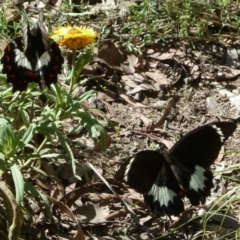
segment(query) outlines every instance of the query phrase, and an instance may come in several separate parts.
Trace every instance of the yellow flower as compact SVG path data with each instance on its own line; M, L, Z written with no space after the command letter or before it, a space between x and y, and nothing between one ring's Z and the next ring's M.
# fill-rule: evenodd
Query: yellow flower
M97 37L97 33L91 28L84 27L70 26L67 26L63 27L58 27L60 28L54 30L52 35L50 37L52 38L60 45L66 46L68 48L74 50L83 48L87 46L92 43L96 42Z

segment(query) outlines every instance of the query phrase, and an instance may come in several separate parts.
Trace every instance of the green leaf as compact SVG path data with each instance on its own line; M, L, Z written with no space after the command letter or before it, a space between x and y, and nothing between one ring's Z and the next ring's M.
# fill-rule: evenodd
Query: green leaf
M49 153L47 154L41 155L41 158L59 158L63 157L63 154L53 153Z
M0 181L0 194L3 200L3 202L6 212L6 216L7 214L9 228L8 233L8 239L10 240L14 240L19 239L21 232L21 228L23 221L23 215L20 207L16 201L12 193L8 187L7 188L6 184Z
M70 157L73 170L74 176L81 181L82 180L81 177L79 177L76 173L76 164L74 156L70 146L69 145L66 140L65 137L63 137L61 133L57 132L56 133L58 137L58 141L59 140L62 146L65 150L66 151L67 151Z
M56 84L52 86L56 94L56 103L60 106L62 106L64 102L64 94L62 94L62 91L65 91L61 89L58 84Z
M81 54L75 64L73 72L73 76L71 80L70 87L70 93L71 91L79 79L80 73L82 72L83 68L92 58L93 56L91 48L87 49L85 53Z
M0 150L3 154L7 155L10 150L11 152L11 150L13 146L14 139L13 130L11 125L6 119L2 118L0 118Z
M102 145L104 152L107 148L106 137L106 132L104 128L100 125L96 125L96 128L100 134L100 140L102 144Z
M97 92L94 90L90 90L84 93L77 99L78 103L79 104L85 101L89 98L93 96L94 92L95 93Z
M15 164L10 167L15 187L16 196L16 200L19 204L23 199L24 195L24 182L23 177L21 172L16 164Z
M17 137L18 140L16 148L16 153L19 149L20 150L26 146L32 139L35 133L35 131L37 127L38 126L34 123L30 124L28 128L25 132L24 135L21 130L21 133L20 131ZM23 136L21 135L23 134Z
M93 116L88 113L82 112L77 112L77 114L76 114L81 120L81 124L86 127L90 136L96 144L98 142L98 138L100 134L99 130L103 129L102 128L102 127L97 120Z
M24 110L21 106L20 111L20 113L23 121L25 124L29 124L30 120L29 114L28 114L26 110Z
M45 146L45 148L40 150L39 154L42 158L43 155L50 153L48 152L52 152L52 149Z

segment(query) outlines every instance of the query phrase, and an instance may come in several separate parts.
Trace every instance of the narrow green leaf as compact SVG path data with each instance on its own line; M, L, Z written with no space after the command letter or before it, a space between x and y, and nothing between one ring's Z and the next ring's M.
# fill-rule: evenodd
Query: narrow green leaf
M37 127L35 123L31 123L26 131L22 137L22 134L24 133L20 132L19 135L16 137L18 137L17 150L19 150L26 146L26 144L28 144L31 140L33 137L35 133L35 131Z
M41 155L41 158L60 158L64 156L63 154L53 153L47 153L49 154L45 154Z
M52 86L56 94L56 101L58 104L58 105L62 106L64 102L64 94L62 94L63 89L62 91L58 84L55 84Z
M25 124L29 124L30 120L29 114L28 114L26 110L25 110L21 107L19 112L20 112L22 119Z
M49 153L50 152L52 152L52 149L50 148L46 148L48 147L45 148L40 150L39 155L42 156Z
M23 199L24 195L24 182L23 177L21 172L16 164L15 164L10 167L15 187L16 195L16 200L19 204Z
M88 98L92 97L92 95L97 91L91 90L88 91L84 93L77 99L78 103L81 103L87 100Z
M8 239L11 240L15 240L19 239L21 232L21 228L23 221L23 215L20 207L16 201L12 193L8 187L7 188L6 184L0 181L0 194L3 200L3 203L6 210L6 214L8 219L8 223L9 227L8 232Z
M82 180L81 177L79 177L76 173L76 164L74 156L70 146L69 145L66 140L61 134L62 133L56 132L57 136L58 136L58 140L59 140L62 146L68 153L70 157L73 170L74 175L77 179Z

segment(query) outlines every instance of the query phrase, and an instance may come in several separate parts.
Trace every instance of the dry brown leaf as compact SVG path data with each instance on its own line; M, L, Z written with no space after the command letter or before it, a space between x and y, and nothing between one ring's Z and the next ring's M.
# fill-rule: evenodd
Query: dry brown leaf
M153 122L152 120L145 117L146 116L141 115L141 117L140 117L144 124L147 130L151 129Z
M125 85L130 86L128 87L134 88L138 86L132 79L133 77L130 75L124 75L121 77Z
M124 217L128 214L129 214L128 210L126 209L121 209L119 210L114 212L110 214L106 217L106 220L110 220L115 219L120 217Z
M175 105L176 101L175 98L174 98L170 99L170 100L167 105L163 115L157 123L153 125L151 129L153 130L154 129L162 126L166 118L169 114L171 110L171 108Z
M169 81L165 75L161 73L154 71L156 72L145 72L146 77L147 76L158 83L160 84L158 85L162 85L166 86L169 85Z
M110 117L111 118L112 117L116 117L116 114L113 107L107 102L103 100L100 101L105 105L108 110Z
M146 78L144 74L140 73L134 73L134 74L130 76L132 76L132 80L134 80L136 82L142 83L145 79L146 81Z
M207 72L203 72L201 75L201 79L206 80L204 79L209 80L215 80L215 74L213 73Z
M181 213L179 217L176 217L176 219L174 223L173 223L171 227L174 228L176 228L187 222L191 219L193 218L194 214L194 210L192 209L188 209L186 210L185 210Z
M171 149L173 147L174 143L174 142L169 140L163 139L162 138L160 142L164 143L165 146L169 149Z
M125 64L121 64L121 68L124 73L127 74L132 74L132 72L129 66Z
M107 90L106 90L102 92L98 92L97 98L100 100L108 102L112 102L117 100L118 98L117 94L111 91Z
M41 166L46 173L50 175L56 176L56 172L55 169L52 164L49 164L49 162L44 160L43 158L41 161Z
M88 111L96 116L100 117L104 119L108 118L107 117L105 113L97 109L91 108L92 109L88 109Z
M94 74L95 69L94 65L92 65L88 64L84 66L82 71L81 74L86 75Z
M157 52L151 53L148 55L147 56L158 60L162 60L173 59L174 57L183 58L185 56L184 52L181 51L181 50L165 47L161 49Z
M122 57L119 51L115 45L111 40L106 40L101 42L100 41L99 47L98 58L108 65L108 66L116 68L116 67L120 69L120 66L122 62L123 64Z
M106 222L107 219L106 218L109 214L109 209L108 205L106 205L103 207L101 207L96 204L89 204L81 206L80 206L76 208L73 212L80 220L80 221L88 223L95 223L95 224L99 223Z
M193 80L198 79L200 75L200 71L199 66L195 64L191 69L190 71L190 75Z
M67 206L69 206L71 208L75 208L75 206L76 202L80 199L82 195L87 194L94 192L95 194L96 190L89 186L85 186L78 188L72 190L72 192L70 188L69 191L69 192L65 194L61 201L65 202Z
M175 53L171 53L167 52L169 53L164 53L159 56L158 59L159 60L164 60L173 59L174 55L175 56L177 55Z
M67 214L75 223L77 227L77 232L75 236L73 237L69 237L70 240L84 240L84 234L78 220L74 214L73 213L68 206L63 203L58 201L55 199L48 196L49 201L63 213Z
M98 142L95 146L93 150L96 152L98 152L105 151L110 145L112 141L112 140L109 134L104 130L105 132L104 136L105 136L104 140L104 144L100 139Z
M127 95L133 95L139 92L144 91L150 90L155 91L156 91L156 90L153 85L148 84L144 83L139 85L138 86L131 90L127 92Z
M127 55L127 60L129 64L130 72L130 73L134 73L135 71L135 66L139 63L139 59L136 55L132 54L131 55Z
M220 68L217 68L218 72L216 76L215 75L215 79L219 81L232 80L237 78L240 74L240 70L238 69L231 68L226 66L217 66Z
M223 160L225 149L224 151L224 146L222 146L218 156L216 160L215 159L215 163L221 162Z
M145 108L150 106L147 106L141 103L134 101L136 100L131 97L125 94L125 92L119 88L118 87L118 92L120 97L124 99L125 101L134 106L139 107L143 107Z
M200 75L200 70L198 65L194 63L191 59L187 59L183 61L184 65L188 66L190 69L190 77L192 80L196 80Z

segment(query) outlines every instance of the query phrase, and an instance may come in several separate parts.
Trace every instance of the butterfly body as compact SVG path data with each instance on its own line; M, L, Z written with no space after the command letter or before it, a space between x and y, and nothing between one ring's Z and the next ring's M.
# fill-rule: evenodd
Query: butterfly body
M31 30L29 24L30 23L25 23L23 30L23 36L13 39L6 47L1 61L3 65L3 73L7 74L7 82L13 84L13 92L18 91L16 90L22 91L26 90L28 83L33 82L37 82L42 90L45 86L50 87L51 83L57 83L57 76L61 71L63 60L58 44L48 37L47 33L44 28L40 20Z
M210 195L213 184L213 175L209 167L213 164L219 153L223 144L233 133L237 126L237 120L230 122L216 122L204 125L188 133L182 138L168 151L164 150L158 151L147 150L138 152L134 157L122 165L116 175L116 178L120 180L122 179L131 187L143 195L146 203L153 212L157 212L163 215L179 215L184 209L182 198L186 196L190 202L194 206L205 203L206 199Z

